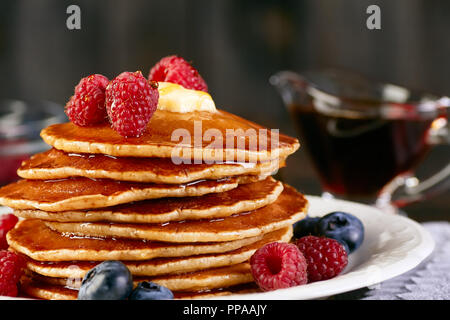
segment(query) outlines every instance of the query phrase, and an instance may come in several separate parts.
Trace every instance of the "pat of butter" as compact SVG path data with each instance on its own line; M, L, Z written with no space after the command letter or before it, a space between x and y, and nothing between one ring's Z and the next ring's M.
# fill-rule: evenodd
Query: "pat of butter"
M213 100L210 94L202 91L187 89L180 85L167 82L158 82L159 99L158 102L158 109L173 112L184 113L196 111L202 111L215 112L216 108Z

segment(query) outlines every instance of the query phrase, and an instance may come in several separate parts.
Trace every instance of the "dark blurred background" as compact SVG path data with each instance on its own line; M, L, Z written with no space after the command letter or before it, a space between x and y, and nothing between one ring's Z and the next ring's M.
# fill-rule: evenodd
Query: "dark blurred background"
M11 98L53 101L64 105L81 77L94 73L101 73L111 78L123 71L143 70L144 75L163 55L178 54L192 62L206 80L217 106L221 108L291 135L297 135L277 93L268 82L269 77L279 70L288 69L300 72L307 69L333 67L351 69L375 79L450 96L450 1L438 0L304 0L220 0L112 1L2 0L0 4L0 98ZM320 187L310 162L301 149L289 161L282 174L286 181L307 194L320 194ZM428 201L404 208L410 216L420 221L442 219L450 220L450 193L446 192ZM423 169L424 175L450 161L450 154L447 147L436 147ZM81 9L81 30L67 30L66 25L66 7L76 3ZM366 9L371 3L381 7L381 30L367 30L366 25Z

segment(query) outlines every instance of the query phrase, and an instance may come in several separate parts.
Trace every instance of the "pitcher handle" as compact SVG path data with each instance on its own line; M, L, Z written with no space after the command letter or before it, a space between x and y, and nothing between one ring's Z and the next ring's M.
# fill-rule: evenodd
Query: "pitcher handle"
M450 188L450 160L442 169L428 178L421 181L411 173L398 177L385 188L380 196L378 205L382 207L388 199L395 207L400 208L410 204L430 198L439 194ZM450 145L450 132L448 118L450 107L450 97L443 97L437 102L445 114L435 119L432 124L430 129L429 142L432 145ZM394 192L399 194L392 200Z

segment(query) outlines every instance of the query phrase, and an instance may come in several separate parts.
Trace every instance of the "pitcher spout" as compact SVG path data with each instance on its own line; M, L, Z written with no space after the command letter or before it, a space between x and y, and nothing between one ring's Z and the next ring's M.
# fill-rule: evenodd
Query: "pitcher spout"
M307 81L300 75L294 72L290 71L280 71L270 77L269 82L276 88L280 95L286 107L295 104L301 103L305 99L308 86Z

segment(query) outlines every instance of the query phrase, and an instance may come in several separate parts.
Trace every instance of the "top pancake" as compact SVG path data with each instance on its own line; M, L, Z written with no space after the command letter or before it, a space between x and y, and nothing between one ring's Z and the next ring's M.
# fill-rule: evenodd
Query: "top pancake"
M233 161L237 160L249 162L266 161L279 158L284 158L296 151L300 147L297 139L282 134L274 135L270 130L232 114L219 110L215 112L199 112L179 113L157 110L153 115L148 124L147 129L141 137L135 138L124 138L112 129L108 123L91 127L79 127L71 123L57 124L49 126L41 132L41 136L45 142L60 150L67 152L84 153L100 153L114 156L131 157L148 157L198 159L206 161ZM214 147L210 146L214 142Z
M210 164L203 163L199 164L174 164L170 158L152 158L120 157L98 154L88 154L68 153L55 149L51 149L35 155L23 162L17 173L21 178L47 180L68 178L77 176L95 179L110 179L123 181L146 182L165 184L178 184L190 182L202 179L220 179L225 177L241 175L253 175L270 174L285 164L283 159L258 163L232 163Z

